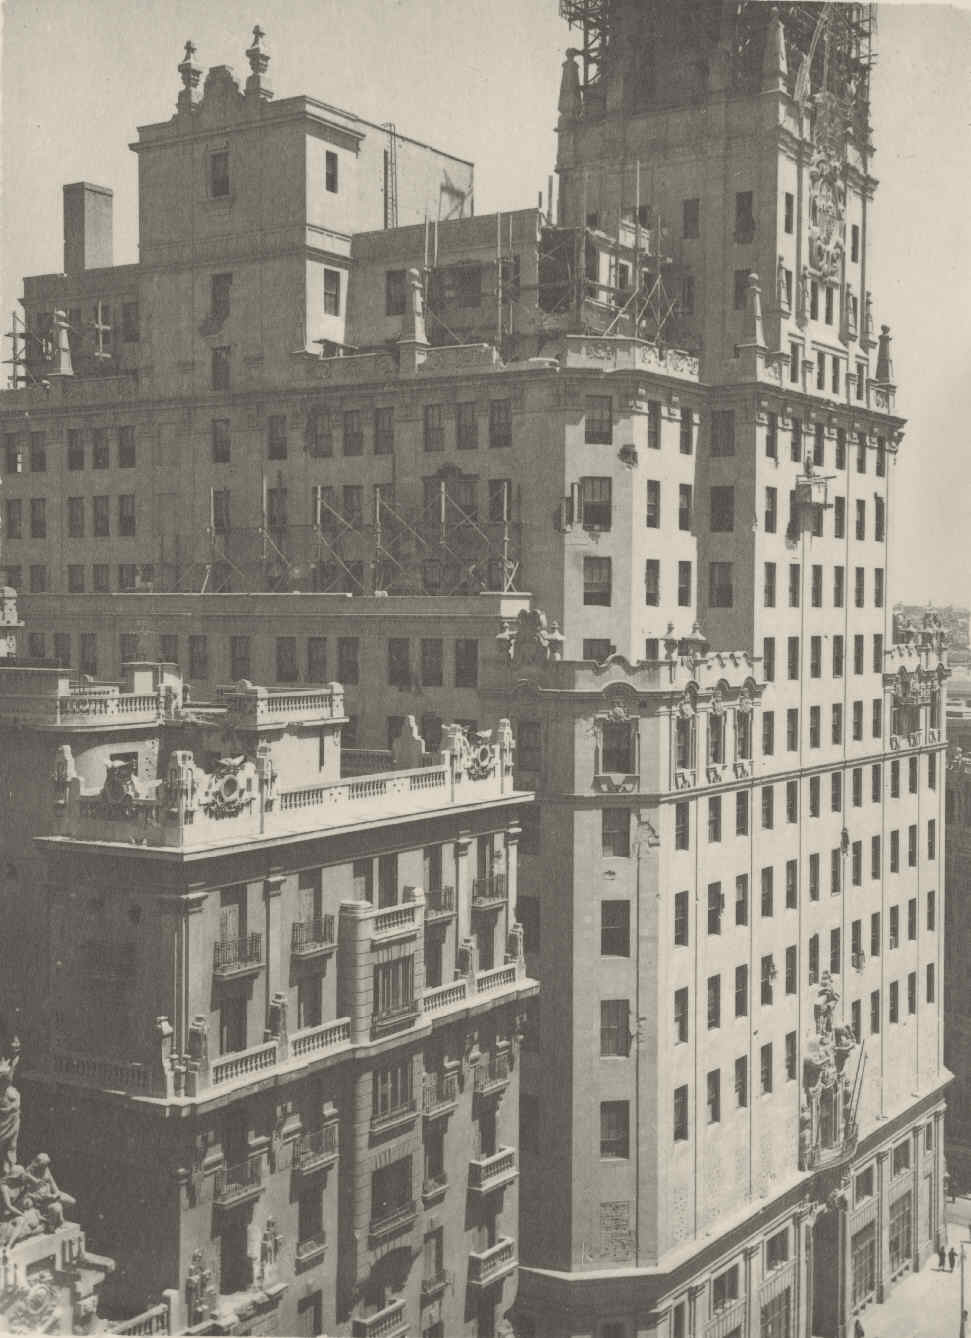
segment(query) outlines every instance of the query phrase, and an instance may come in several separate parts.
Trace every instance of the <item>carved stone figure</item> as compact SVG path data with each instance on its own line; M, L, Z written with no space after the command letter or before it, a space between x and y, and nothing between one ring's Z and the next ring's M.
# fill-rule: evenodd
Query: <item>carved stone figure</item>
M17 1052L0 1059L0 1174L5 1174L16 1162L21 1120L21 1108L20 1093L13 1085L12 1080L19 1057L19 1043L17 1043ZM15 1043L11 1043L11 1051Z
M506 622L496 639L504 648L511 663L518 668L544 665L551 661L560 659L562 654L563 637L555 620L548 628L546 615L540 610L521 610L514 627Z
M392 755L395 768L408 770L419 768L422 764L422 758L425 750L424 741L418 732L418 728L414 715L407 715L403 722L398 737L392 741Z

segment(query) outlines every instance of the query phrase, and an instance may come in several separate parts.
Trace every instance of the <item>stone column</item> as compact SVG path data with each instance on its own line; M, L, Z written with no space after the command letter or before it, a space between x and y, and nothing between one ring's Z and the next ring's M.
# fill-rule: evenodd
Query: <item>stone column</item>
M761 1323L761 1308L759 1302L759 1293L762 1277L761 1261L762 1241L747 1245L744 1250L744 1260L746 1311L745 1331L749 1338L759 1338Z
M699 1338L703 1334L705 1325L708 1317L707 1312L708 1282L691 1287L688 1300L688 1330L690 1338Z
M341 902L339 913L338 947L339 1015L350 1017L351 1041L356 1044L369 1040L373 993L370 946L370 918L372 907L368 902Z
M876 1298L879 1303L883 1303L889 1287L889 1190L890 1186L889 1165L889 1149L879 1152L876 1159L878 1208L876 1220Z
M850 1338L851 1330L850 1326L852 1289L852 1262L851 1235L849 1227L849 1189L839 1193L837 1201L838 1223L838 1244L839 1274L836 1280L838 1291L838 1338Z
M921 1224L923 1165L922 1145L923 1123L912 1130L912 1177L911 1248L912 1268L915 1273L921 1268Z
M471 918L472 882L474 875L468 858L472 837L468 834L462 834L455 841L455 886L456 908L456 941L460 944L472 935Z
M281 892L284 881L283 874L271 874L264 881L264 897L265 973L264 1025L268 1025L271 1001L281 990L282 953L281 934Z

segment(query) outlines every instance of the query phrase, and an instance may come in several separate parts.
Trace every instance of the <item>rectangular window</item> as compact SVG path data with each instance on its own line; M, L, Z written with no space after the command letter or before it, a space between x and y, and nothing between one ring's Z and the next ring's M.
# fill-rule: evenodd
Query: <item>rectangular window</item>
M612 401L610 396L587 396L585 408L585 443L610 445L613 439L612 416Z
M682 407L680 417L679 440L679 452L684 455L691 455L693 451L693 445L694 423L693 412L690 408Z
M674 1141L685 1141L688 1137L688 1087L684 1085L675 1089L673 1095L673 1135Z
M735 452L735 412L732 408L727 410L713 410L711 416L711 455L718 457L734 456Z
M721 823L721 796L710 796L708 802L708 843L719 843L721 839L722 828Z
M135 495L119 495L118 501L119 535L123 537L134 537L136 530Z
M831 708L832 718L831 738L833 744L841 744L843 736L843 709L841 703L834 703Z
M799 677L799 663L800 657L799 636L789 636L787 642L787 672L789 681L797 681Z
M766 682L775 682L775 641L774 637L766 637L763 641L763 673Z
M744 926L748 924L749 918L748 906L749 902L749 879L747 874L740 874L736 876L735 889L735 920L736 926Z
M385 316L400 316L405 313L407 298L407 288L406 271L400 270L389 270L385 272Z
M772 1044L768 1043L761 1046L760 1055L760 1077L762 1094L770 1094L773 1089L773 1065Z
M687 891L679 891L674 898L674 942L676 946L687 946L689 939L689 918L688 895Z
M675 806L675 850L688 850L690 843L690 822L689 818L690 806L686 801L678 801Z
M841 851L838 847L831 850L831 895L835 896L840 894L842 883L842 878Z
M478 687L478 640L474 638L460 638L455 641L454 652L455 656L454 683L455 687Z
M67 570L68 590L69 593L83 593L85 589L85 569L83 565L77 564L68 564Z
M790 608L798 608L800 604L800 563L790 563L788 570L788 603ZM795 640L797 643L797 638L790 638L790 646Z
M585 556L583 560L583 578L584 584L583 599L584 605L609 606L611 602L611 558Z
M230 388L231 349L227 346L211 348L210 355L210 374L211 388L215 390L226 390Z
M688 484L679 484L679 511L678 515L679 529L684 532L690 532L692 524L692 486Z
M341 271L325 268L323 272L323 310L325 315L337 316L341 315Z
M721 975L714 975L708 978L707 987L707 1026L709 1030L718 1029L721 1024Z
M793 234L794 230L794 218L795 206L794 195L787 191L784 196L784 230L786 234Z
M777 532L777 489L773 487L765 487L765 501L764 524L765 532L773 534Z
M715 486L710 489L710 529L714 532L730 532L734 530L735 507L734 486ZM650 496L651 482L648 486Z
M720 1070L713 1070L708 1073L706 1079L706 1102L708 1123L711 1124L720 1122Z
M359 639L348 637L338 638L337 647L337 680L343 684L357 685L359 681Z
M734 593L733 582L733 564L729 562L711 562L709 569L710 578L709 601L714 608L731 608L733 604Z
M908 1005L908 1014L912 1016L917 1012L917 972L909 972L907 979Z
M707 894L707 930L709 935L718 935L721 931L721 919L724 906L724 900L720 882L714 882L708 885Z
M660 564L658 559L645 559L645 605L650 606L658 606L660 602L659 586L660 580Z
M934 889L927 892L926 913L926 927L929 932L933 932L936 927L936 894Z
M799 721L797 708L788 708L786 714L786 743L787 751L797 751L799 744Z
M774 755L774 712L762 710L762 755L768 757Z
M760 986L760 996L762 1005L767 1006L772 1005L774 997L774 982L776 971L773 956L769 954L761 957Z
M606 900L601 903L601 956L630 957L630 902L626 900Z
M692 563L688 560L679 560L678 565L678 607L690 607L692 602Z
M737 790L736 795L736 835L743 836L748 834L749 826L749 811L748 792L744 790Z
M819 977L819 960L820 956L819 947L819 934L814 934L809 938L808 949L808 977L810 985L818 983Z
M748 1058L744 1055L736 1058L734 1066L734 1082L737 1108L745 1108L748 1104Z
M325 150L325 188L327 192L334 193L338 193L338 155L335 151Z
M489 407L489 446L493 448L504 448L512 446L512 425L511 400L490 400Z
M32 538L46 538L47 534L46 509L46 498L31 498L30 503L30 529Z
M393 453L394 441L394 423L392 406L375 407L374 426L374 455L387 455Z
M814 775L809 778L809 814L810 818L817 818L820 816L821 806L820 800L821 782L819 775Z
M630 1005L628 999L601 1000L600 1010L601 1018L601 1043L600 1054L605 1057L625 1057L629 1055L631 1039L630 1026Z
M766 417L766 457L773 460L778 460L778 416L776 412L768 411Z
M658 480L648 479L646 483L646 504L645 523L648 528L660 528L660 502L661 486Z
M763 918L772 917L774 908L774 869L770 866L766 866L761 871L761 914Z
M736 192L735 201L735 226L734 233L735 241L739 243L750 243L754 240L756 225L754 211L754 196L752 191Z
M742 964L735 967L734 1002L734 1014L736 1018L748 1016L748 964Z
M786 949L785 962L785 991L788 996L797 993L797 950L795 945L791 945Z

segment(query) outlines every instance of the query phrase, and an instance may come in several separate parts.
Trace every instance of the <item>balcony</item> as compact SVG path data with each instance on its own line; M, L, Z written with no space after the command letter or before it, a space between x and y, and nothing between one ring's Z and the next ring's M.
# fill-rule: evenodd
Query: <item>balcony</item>
M296 1260L298 1268L307 1267L312 1263L320 1260L326 1253L327 1240L325 1230L299 1241L296 1246Z
M381 1208L376 1215L372 1216L369 1227L369 1234L372 1241L377 1241L407 1230L416 1222L419 1207L414 1199L403 1203Z
M421 1282L421 1298L422 1304L427 1304L439 1297L453 1282L452 1274L446 1270L439 1270L436 1274L430 1277L423 1278Z
M817 1144L804 1150L799 1167L804 1171L831 1171L837 1168L841 1168L853 1160L856 1154L858 1141L858 1128L853 1123L847 1127L843 1139L827 1147Z
M405 1298L395 1298L380 1310L367 1317L357 1318L352 1321L352 1338L404 1338L408 1331L408 1325Z
M295 1144L293 1158L293 1168L299 1175L308 1175L333 1165L339 1158L339 1131L337 1123L333 1122L325 1125L316 1131L302 1135Z
M446 1173L443 1171L436 1175L427 1177L423 1180L422 1191L422 1197L423 1205L427 1208L436 1203L440 1202L445 1196L448 1186L448 1178Z
M218 979L229 979L257 972L263 967L263 937L261 933L252 933L239 938L224 940L214 943L213 972Z
M473 880L472 905L473 909L486 911L495 910L506 904L507 896L505 874L497 873Z
M471 1288L481 1289L494 1284L515 1271L517 1264L515 1243L511 1238L503 1237L493 1246L479 1252L473 1251L469 1253L469 1274L468 1283Z
M455 913L455 888L450 886L446 886L435 889L431 889L426 892L425 917L426 924L451 919Z
M510 1057L505 1053L494 1054L488 1061L481 1062L475 1067L474 1091L477 1096L484 1097L502 1092L509 1083L511 1068Z
M392 907L381 911L374 916L371 931L373 940L388 941L394 939L408 937L416 934L418 929L418 906L407 903L400 906Z
M254 1200L263 1192L262 1173L262 1162L260 1156L254 1156L234 1166L222 1167L216 1172L214 1188L214 1205L222 1209L229 1209Z
M423 1091L423 1112L425 1117L432 1118L450 1113L457 1105L459 1092L457 1071L426 1076Z
M469 1168L469 1188L472 1192L485 1194L504 1187L514 1181L518 1175L516 1151L514 1148L502 1148L493 1154L472 1159Z
M332 914L294 923L292 927L291 951L294 958L304 960L319 957L334 951L336 947L335 918Z

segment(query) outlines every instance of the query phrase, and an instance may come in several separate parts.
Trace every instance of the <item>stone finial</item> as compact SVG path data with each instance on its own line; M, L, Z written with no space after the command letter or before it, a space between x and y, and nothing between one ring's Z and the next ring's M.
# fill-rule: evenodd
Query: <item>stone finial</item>
M246 95L267 98L272 97L272 91L265 79L270 59L262 43L267 34L258 24L253 27L252 44L245 52L251 71L245 85Z
M563 62L558 104L560 124L572 120L579 120L582 114L582 98L579 69L576 58L579 53L575 48L568 48Z
M414 371L424 360L424 351L428 345L424 314L424 295L421 275L417 269L412 268L407 271L406 280L406 303L398 342L400 353L400 365L402 370Z
M745 322L742 343L760 346L764 346L764 337L762 311L761 290L758 273L749 273L746 295Z
M194 58L197 52L197 47L190 39L185 42L184 58L177 68L183 82L183 88L178 97L177 108L179 112L191 110L199 98L198 87L202 72L202 67L195 63Z
M52 345L52 366L47 373L48 377L73 375L73 367L68 337L69 323L65 311L61 309L56 309L53 314Z
M762 91L771 91L785 88L788 72L785 37L783 26L777 8L773 7L767 29L762 71Z
M877 359L874 380L878 385L894 385L894 379L890 327L884 323L879 337Z

